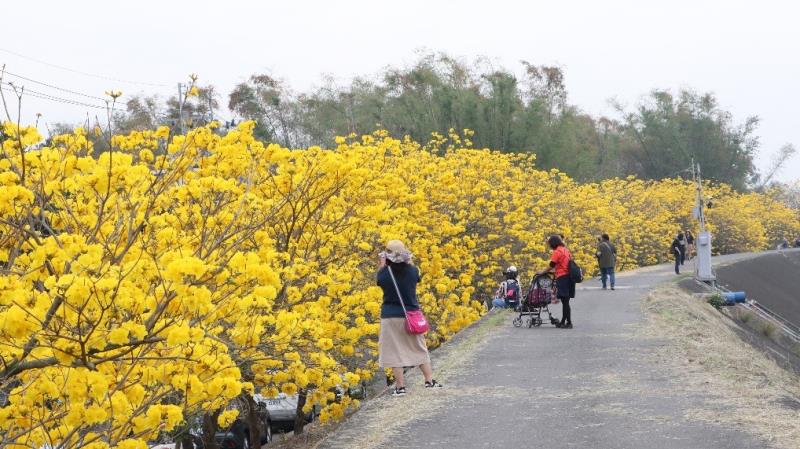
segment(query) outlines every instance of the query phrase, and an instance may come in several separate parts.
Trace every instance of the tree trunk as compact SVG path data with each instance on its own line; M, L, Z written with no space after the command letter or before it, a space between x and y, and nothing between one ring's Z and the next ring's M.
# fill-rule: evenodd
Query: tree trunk
M298 392L298 400L296 410L296 414L294 426L294 434L299 435L303 433L305 424L306 423L305 416L303 409L306 403L306 390L303 389Z
M209 413L203 414L203 422L202 426L203 430L202 440L204 449L220 449L215 438L215 434L218 429L217 421L220 411L218 410L210 414Z
M180 448L183 449L194 449L194 445L192 440L192 436L187 432L181 437L180 442Z
M258 406L255 401L252 395L244 391L241 396L245 401L247 405L246 410L247 415L246 418L248 424L251 446L254 447L261 447L261 437L262 423L259 414Z

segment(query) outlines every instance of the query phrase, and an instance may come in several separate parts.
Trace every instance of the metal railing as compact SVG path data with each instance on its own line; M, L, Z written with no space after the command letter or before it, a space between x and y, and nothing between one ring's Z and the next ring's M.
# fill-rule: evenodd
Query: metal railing
M788 336L796 342L800 344L800 326L794 324L762 304L756 301L751 299L737 305L753 311L762 318L776 325ZM731 292L726 288L716 283L712 288L721 292Z

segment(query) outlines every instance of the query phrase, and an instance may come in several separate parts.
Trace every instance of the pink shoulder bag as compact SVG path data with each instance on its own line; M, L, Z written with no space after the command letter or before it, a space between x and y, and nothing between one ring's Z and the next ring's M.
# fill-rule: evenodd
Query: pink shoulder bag
M423 334L427 332L429 328L429 325L424 315L421 310L407 310L404 304L404 302L397 283L393 274L391 267L387 266L399 300L404 312L406 320L405 326L406 330L409 334Z

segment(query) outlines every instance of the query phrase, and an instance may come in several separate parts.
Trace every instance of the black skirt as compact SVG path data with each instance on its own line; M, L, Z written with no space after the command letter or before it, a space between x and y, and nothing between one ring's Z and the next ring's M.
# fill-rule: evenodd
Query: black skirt
M569 275L564 275L556 279L557 293L557 297L560 299L571 298L575 298L575 283L571 279Z

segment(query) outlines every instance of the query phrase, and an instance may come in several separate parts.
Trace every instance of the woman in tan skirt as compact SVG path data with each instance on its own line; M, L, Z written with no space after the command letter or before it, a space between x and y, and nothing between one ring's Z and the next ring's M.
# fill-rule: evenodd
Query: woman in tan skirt
M409 334L405 328L405 314L396 291L399 290L406 310L420 310L416 292L416 285L421 280L418 268L413 265L411 254L400 240L393 240L387 243L385 252L381 253L377 282L383 291L383 302L381 310L381 321L379 339L379 363L382 368L391 368L396 381L392 396L402 396L406 394L403 367L419 366L425 379L425 388L441 387L441 384L432 378L431 361L423 334ZM391 269L397 284L396 289L389 271Z

